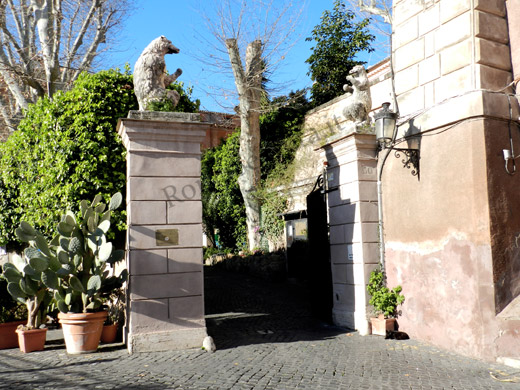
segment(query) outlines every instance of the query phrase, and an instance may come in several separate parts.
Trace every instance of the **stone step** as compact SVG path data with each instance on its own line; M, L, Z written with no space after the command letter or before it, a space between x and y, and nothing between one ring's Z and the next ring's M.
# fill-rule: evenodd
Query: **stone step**
M497 361L497 363L505 365L513 368L520 369L520 359L515 358L503 357L498 357L496 361Z

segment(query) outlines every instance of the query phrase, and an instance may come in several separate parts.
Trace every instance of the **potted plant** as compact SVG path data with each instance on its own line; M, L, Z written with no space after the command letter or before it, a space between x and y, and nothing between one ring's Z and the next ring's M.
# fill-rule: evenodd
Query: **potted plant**
M386 336L386 332L395 330L395 326L396 318L398 314L397 307L404 302L405 298L401 293L402 289L400 285L390 290L385 284L385 276L383 271L380 267L372 271L367 287L367 291L371 296L369 303L373 306L378 318L370 318L372 329L372 334L381 335Z
M16 331L20 348L24 352L30 352L44 349L47 329L44 324L46 317L46 310L52 298L48 288L57 286L57 277L56 272L61 266L55 256L50 252L43 235L26 222L22 221L16 231L16 235L21 241L29 243L29 247L24 250L23 257L17 254L13 256L13 263L7 263L3 265L2 278L8 282L7 289L10 295L16 300L25 304L27 309L27 320L26 325L20 325Z
M113 291L109 298L107 299L106 304L108 315L102 330L101 339L101 343L113 343L117 338L117 333L119 325L124 320L125 306L125 294L122 288Z
M25 306L20 302L14 300L7 290L7 282L3 280L0 273L0 349L18 348L18 337L15 331L16 331L17 327L27 321L27 314Z
M116 263L124 258L124 250L113 250L112 243L107 241L106 234L110 227L110 212L120 206L123 196L117 192L111 199L107 211L101 196L97 195L91 204L84 199L80 204L80 210L77 216L69 210L63 216L57 226L57 234L46 248L47 243L42 243L42 247L50 253L59 263L60 267L56 272L57 277L51 288L56 306L59 311L58 318L62 326L67 352L71 354L89 353L96 351L99 344L103 324L107 316L107 312L103 310L102 305L103 298L109 295L112 290L120 288L126 279L126 269L118 276L113 275L110 268ZM31 233L23 230L22 235Z

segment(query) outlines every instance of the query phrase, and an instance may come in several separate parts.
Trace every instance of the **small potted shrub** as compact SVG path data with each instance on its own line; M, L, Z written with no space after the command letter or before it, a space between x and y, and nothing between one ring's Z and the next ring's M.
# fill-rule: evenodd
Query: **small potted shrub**
M27 312L25 306L20 302L14 300L7 290L7 281L3 280L0 273L0 349L18 348L18 337L15 331L19 325L21 325L27 321Z
M404 302L405 298L401 293L403 287L397 286L391 290L385 286L385 275L380 266L372 272L366 289L371 296L369 303L373 306L378 318L370 318L372 329L372 334L381 335L386 336L386 332L395 330L395 326L396 318L398 314L397 307Z
M59 311L58 318L62 326L66 347L69 354L93 353L98 347L104 322L108 313L103 310L102 302L113 290L121 287L126 278L126 269L118 276L113 275L110 267L124 258L124 250L113 250L112 243L107 241L106 234L110 227L110 212L120 206L123 197L119 192L111 198L108 211L99 194L91 204L84 199L80 204L80 210L77 216L70 211L63 215L57 226L57 234L49 244L43 242L38 247L54 261L55 258L59 267L55 273L56 277L48 285L52 292L56 307ZM31 236L31 232L22 227L21 235Z
M102 330L101 339L101 343L112 343L116 341L118 328L120 323L124 322L125 304L125 294L122 288L113 291L108 299L107 298L106 304L108 315Z
M24 303L27 309L27 320L26 325L20 325L17 330L20 349L24 352L43 350L45 342L47 330L44 323L46 318L47 308L52 298L48 289L57 285L57 277L56 272L61 266L49 249L43 235L26 222L22 221L16 231L16 235L21 241L29 243L29 247L25 249L22 256L14 255L13 262L4 264L2 278L8 282L7 291L16 301Z

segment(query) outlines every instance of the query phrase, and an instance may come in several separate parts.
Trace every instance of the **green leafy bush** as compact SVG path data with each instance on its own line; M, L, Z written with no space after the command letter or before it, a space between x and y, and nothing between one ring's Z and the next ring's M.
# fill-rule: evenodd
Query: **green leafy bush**
M242 196L237 181L241 171L241 167L239 155L239 143L240 131L238 130L231 135L220 146L207 150L202 157L202 164L201 177L202 187L203 219L206 229L207 236L212 239L214 230L218 228L221 246L229 248L241 248L246 241L246 225L245 208Z
M287 166L293 161L295 153L299 146L301 141L301 131L305 115L311 106L305 96L304 91L291 92L288 96L282 96L272 99L265 108L267 111L260 116L261 146L261 161L262 177L265 181L270 175L271 181L274 176L286 171Z
M158 101L153 101L149 103L147 109L151 111L181 112L195 113L199 111L200 107L200 99L192 100L192 96L193 88L192 86L184 88L184 82L175 82L166 88L170 90L175 90L179 93L180 97L178 104L174 106L170 99L165 99Z
M0 143L0 245L7 245L9 249L20 249L21 245L14 232L21 220L29 222L47 238L52 237L55 225L59 222L61 209L70 209L75 212L81 199L101 194L106 202L114 192L125 192L126 174L126 151L116 131L116 125L119 118L127 117L128 111L138 109L138 103L133 91L132 77L128 65L122 74L117 68L92 74L82 73L70 91L56 93L51 100L47 98L41 99L34 105L30 105L17 129L5 143ZM199 109L200 101L191 101L191 87L184 91L183 83L171 85L181 94L181 100L175 111L193 112ZM116 228L109 233L108 239L114 239L118 247L124 239L126 212L122 210L113 213L113 224Z
M303 124L306 112L310 109L310 104L302 91L295 91L288 95L275 98L269 104L271 109L261 116L261 157L263 180L262 187L256 194L261 200L261 234L265 239L279 247L284 243L284 222L281 216L287 209L287 189L292 183L295 167L293 163L295 154L301 142Z
M385 286L385 277L383 272L380 267L372 271L367 287L367 291L372 296L369 302L374 308L378 314L384 314L385 317L397 317L397 306L405 302L405 297L401 294L402 288L401 286L396 286L395 288L391 289Z
M117 69L91 74L82 74L70 91L56 93L52 100L45 98L30 106L18 128L5 143L0 146L0 243L15 249L19 244L14 233L21 220L29 222L47 238L51 238L55 226L60 219L60 210L67 209L76 210L80 200L101 194L106 201L112 193L124 191L126 179L126 152L115 130L118 118L127 117L128 111L138 107L133 90L132 78L128 69L122 74ZM125 211L120 211L113 214L114 225L121 231L125 228Z

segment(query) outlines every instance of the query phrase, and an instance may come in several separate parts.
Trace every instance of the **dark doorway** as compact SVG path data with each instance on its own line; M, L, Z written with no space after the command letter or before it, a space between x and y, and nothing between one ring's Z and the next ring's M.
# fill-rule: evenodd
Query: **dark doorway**
M313 313L320 319L328 322L332 322L332 308L333 304L332 277L331 269L328 225L327 216L327 207L323 188L317 186L307 197L307 215L309 250L309 255L310 259L307 271L307 278L309 285Z
M287 259L287 273L289 278L294 278L304 280L307 278L310 258L309 253L307 226L307 213L305 209L304 211L295 212L284 215L286 231Z

